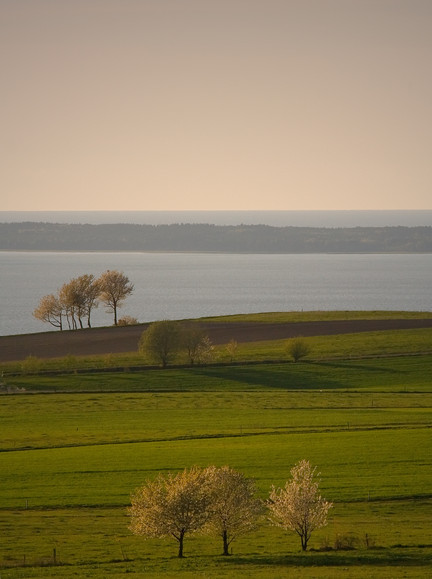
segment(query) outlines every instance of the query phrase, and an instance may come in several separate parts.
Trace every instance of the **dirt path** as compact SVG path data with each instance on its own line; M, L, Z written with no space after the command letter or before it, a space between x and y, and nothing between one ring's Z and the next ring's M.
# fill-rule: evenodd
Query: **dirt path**
M142 324L137 326L100 328L72 331L38 333L12 336L0 336L0 362L22 360L31 355L41 358L50 358L71 355L91 355L137 351L139 338L148 325ZM233 339L240 343L246 342L282 339L299 336L331 335L371 331L425 328L432 328L432 319L392 319L390 320L365 320L288 323L284 324L249 323L205 323L201 324L214 344L223 344Z

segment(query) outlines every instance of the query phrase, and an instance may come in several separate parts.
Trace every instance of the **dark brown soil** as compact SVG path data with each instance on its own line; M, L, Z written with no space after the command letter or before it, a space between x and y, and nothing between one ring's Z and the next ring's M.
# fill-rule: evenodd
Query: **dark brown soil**
M92 355L113 353L132 352L137 350L139 338L148 325L141 324L136 326L99 328L71 331L61 331L9 336L0 336L0 362L22 360L31 355L41 358L51 358L69 355ZM391 319L387 320L352 320L277 324L255 323L205 323L201 324L214 344L223 344L233 339L240 343L247 342L281 339L299 336L331 335L382 330L394 330L432 327L432 319Z

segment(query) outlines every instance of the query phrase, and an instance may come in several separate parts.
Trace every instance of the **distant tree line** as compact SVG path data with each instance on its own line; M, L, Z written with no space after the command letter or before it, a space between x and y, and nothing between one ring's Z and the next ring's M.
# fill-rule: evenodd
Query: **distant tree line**
M137 251L255 253L403 253L432 252L432 227L354 227L350 228L278 227L263 225L220 226L204 224L141 225L137 224L64 224L26 222L22 223L0 223L0 250L113 251Z
M302 550L306 552L312 532L326 525L328 513L333 505L320 496L318 474L308 461L303 459L291 469L291 477L282 489L273 486L267 501L262 501L256 497L255 481L228 466L185 469L177 474L159 475L153 480L149 480L132 494L129 512L131 519L130 529L135 534L150 538L169 537L178 541L178 557L184 557L184 539L186 535L199 532L217 536L222 540L223 555L229 555L229 547L236 538L257 528L259 519L267 514L272 524L296 533L300 538Z
M180 352L185 352L190 365L208 363L214 361L214 347L208 335L197 325L192 322L188 323L170 320L152 322L142 334L137 349L153 362L165 368L174 361ZM287 340L286 347L286 352L292 359L296 363L310 354L311 346L309 342L300 336ZM232 363L235 357L238 345L236 341L232 339L224 347Z
M133 292L134 286L123 272L115 270L107 270L98 279L92 274L85 274L72 279L68 282L63 284L56 294L50 294L42 297L37 307L33 312L33 316L37 319L60 329L74 329L83 328L85 324L91 328L91 314L101 301L106 307L107 311L112 313L114 318L114 325L118 325L118 309L126 298Z

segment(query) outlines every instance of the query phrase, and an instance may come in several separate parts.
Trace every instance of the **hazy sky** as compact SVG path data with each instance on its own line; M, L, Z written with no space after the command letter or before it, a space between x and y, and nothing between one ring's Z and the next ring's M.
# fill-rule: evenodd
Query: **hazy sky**
M432 209L432 0L0 0L1 117L0 122L0 210L99 210L426 209Z

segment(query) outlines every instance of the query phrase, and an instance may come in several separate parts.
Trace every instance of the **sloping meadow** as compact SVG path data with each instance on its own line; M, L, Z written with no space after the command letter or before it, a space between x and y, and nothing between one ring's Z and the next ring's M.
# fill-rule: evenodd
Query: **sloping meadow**
M430 570L432 547L428 532L432 510L431 425L432 399L430 355L365 360L183 369L114 374L17 377L17 386L26 384L28 394L0 397L1 448L0 457L0 530L2 537L0 560L6 577L110 577L129 572L138 577L174 576L251 577L285 576L288 572L300 577L340 577L345 566L355 577L397 577L402 570L407 577L427 577ZM304 457L319 468L323 496L335 503L328 526L312 536L312 551L301 556L296 537L269 526L265 517L259 530L233 544L234 557L221 558L218 540L196 536L186 539L186 560L179 563L175 557L175 546L168 540L144 540L129 533L126 510L132 490L157 473L175 472L189 466L228 465L255 479L260 497L267 498L272 485L283 486L294 463ZM107 386L105 392L86 392L98 383Z

